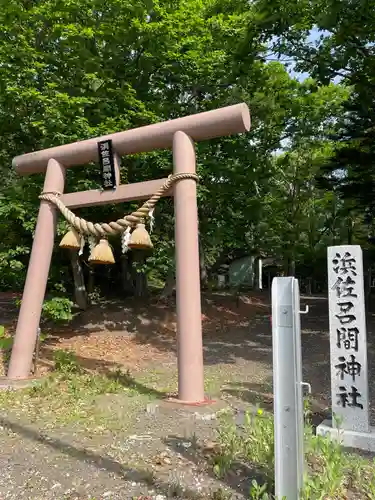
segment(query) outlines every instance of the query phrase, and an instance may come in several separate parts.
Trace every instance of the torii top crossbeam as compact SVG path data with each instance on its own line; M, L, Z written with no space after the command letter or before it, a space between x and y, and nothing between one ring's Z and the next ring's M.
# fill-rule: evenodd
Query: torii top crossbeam
M115 150L118 155L131 154L159 149L168 149L172 147L173 137L178 130L184 132L196 142L234 134L249 131L250 127L250 112L245 103L235 105L172 120L86 140L29 153L15 157L12 162L13 166L20 175L26 175L45 172L47 167L48 161L52 158L63 164L66 168L85 164L98 160L97 142L111 139Z

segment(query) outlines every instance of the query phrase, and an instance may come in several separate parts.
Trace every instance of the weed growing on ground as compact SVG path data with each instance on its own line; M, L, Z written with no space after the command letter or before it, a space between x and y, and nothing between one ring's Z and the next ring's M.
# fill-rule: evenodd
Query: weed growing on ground
M67 374L70 373L80 373L82 370L79 364L76 356L74 352L59 349L59 350L54 351L53 356L54 365L54 369L58 372Z
M0 349L6 351L8 351L12 346L12 338L6 335L5 327L2 325L0 325Z
M220 453L214 456L214 473L219 477L225 476L235 462L240 462L247 461L261 466L265 476L271 475L273 470L273 457L274 453L273 436L273 421L267 414L266 416L260 408L253 412L247 411L244 416L244 422L242 432L237 426L232 415L227 413L222 415L218 432L218 437L220 445Z
M307 420L305 432L305 453L307 464L307 469L304 484L303 499L309 500L326 498L345 499L352 495L361 498L375 499L375 460L371 462L354 453L349 453L339 444L321 436L314 435L312 427ZM274 444L273 417L259 409L246 412L243 425L240 429L236 424L232 415L226 415L221 419L218 431L219 452L213 457L213 471L219 477L225 476L230 469L245 464L264 480L259 484L254 478L249 493L252 500L267 500L273 498L274 482Z
M178 497L179 498L184 497L185 493L185 489L180 480L178 477L174 477L170 482L168 486L168 497L170 498L174 498Z
M42 313L43 319L49 320L57 322L68 322L73 319L73 315L72 311L73 303L72 301L65 297L53 297L50 299L44 301L43 306Z
M12 337L11 337L6 334L5 327L1 325L0 326L0 353L2 354L3 358L3 363L6 367L7 366L9 362L12 345L13 345L13 341Z
M214 491L211 495L211 500L231 500L232 496L233 495L229 492L227 492L221 488L217 489L219 490Z
M250 499L255 500L268 500L272 497L267 493L267 483L265 483L261 485L259 485L257 481L254 479L251 484L250 493Z

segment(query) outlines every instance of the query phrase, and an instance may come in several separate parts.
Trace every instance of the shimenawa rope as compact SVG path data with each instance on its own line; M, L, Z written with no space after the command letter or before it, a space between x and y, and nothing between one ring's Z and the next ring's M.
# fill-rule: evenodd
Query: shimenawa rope
M156 192L153 196L134 212L118 220L107 223L93 223L77 216L68 208L65 205L60 198L60 193L44 192L38 197L42 200L50 202L54 204L69 223L73 227L80 233L90 235L101 238L119 233L123 233L128 227L134 227L144 219L155 206L161 197L171 188L173 184L179 180L188 179L192 179L198 182L198 176L194 173L178 173L169 175L165 182Z

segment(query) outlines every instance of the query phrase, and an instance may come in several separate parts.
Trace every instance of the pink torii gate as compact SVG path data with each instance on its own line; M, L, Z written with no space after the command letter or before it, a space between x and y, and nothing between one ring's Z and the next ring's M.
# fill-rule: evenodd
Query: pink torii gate
M34 152L15 157L12 164L21 176L45 172L44 192L62 192L61 199L67 207L72 208L147 199L163 184L166 178L124 185L119 184L119 156L167 148L173 148L174 173L196 173L195 142L250 131L250 114L247 104L243 103L219 109L125 131ZM178 359L178 400L182 403L201 403L205 401L204 392L203 358L198 239L198 217L196 193L196 182L192 179L180 179L174 186L176 267L177 327ZM47 201L41 200L40 207L18 321L7 378L11 380L29 378L53 249L57 218L56 207ZM115 153L117 176L117 188L112 191L91 190L64 194L65 177L66 169L98 160L97 142L111 139Z

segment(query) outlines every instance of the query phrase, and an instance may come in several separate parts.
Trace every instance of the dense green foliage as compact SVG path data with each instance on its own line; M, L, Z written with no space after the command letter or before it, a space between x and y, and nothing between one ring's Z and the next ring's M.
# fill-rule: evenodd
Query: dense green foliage
M363 211L372 204L375 179L371 169L374 150L374 11L372 2L281 0L255 2L214 0L40 0L8 1L0 10L0 130L3 144L0 150L0 289L22 289L38 210L38 199L43 179L39 175L19 179L10 167L13 155L245 101L252 112L252 132L198 145L200 238L207 269L232 252L260 252L274 258L288 272L324 281L324 263L327 244L351 241L364 242ZM163 200L156 208L155 251L144 266L153 279L163 279L173 266L173 210L171 200ZM122 182L131 182L167 176L172 168L170 151L161 151L122 158ZM48 285L52 294L71 292L73 287L69 255L56 251ZM67 190L82 190L99 186L99 172L96 164L68 171ZM97 207L80 212L91 220L113 220L129 211L133 205ZM119 268L96 271L96 284L119 285ZM311 76L301 81L290 75L283 59L292 57L297 69ZM120 242L113 239L116 257L120 257ZM307 37L314 27L318 34L314 43ZM338 167L348 175L334 176ZM58 234L64 232L65 224L61 221ZM82 266L88 281L89 277L86 265Z
M332 144L333 150L326 161L322 163L318 175L319 185L322 189L336 193L343 202L339 215L348 218L348 239L350 243L356 235L363 244L364 227L357 223L361 221L371 226L375 207L374 200L375 179L373 170L375 135L374 107L375 93L375 1L357 2L346 0L338 2L334 0L327 2L298 0L290 1L278 0L272 3L261 1L257 2L259 25L266 37L271 41L270 46L272 51L278 55L294 59L296 69L307 72L313 77L318 85L324 85L333 80L350 89L350 94L343 104L342 113L336 117L334 130L325 138ZM373 227L368 231L373 234Z

